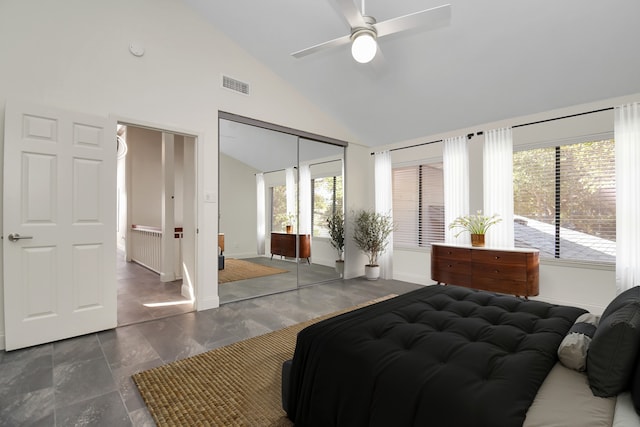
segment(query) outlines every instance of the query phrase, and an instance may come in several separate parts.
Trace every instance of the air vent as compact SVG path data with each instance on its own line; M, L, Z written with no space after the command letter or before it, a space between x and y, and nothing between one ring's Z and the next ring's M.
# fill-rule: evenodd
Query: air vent
M249 96L249 84L223 75L222 84L223 87L233 91L241 93Z

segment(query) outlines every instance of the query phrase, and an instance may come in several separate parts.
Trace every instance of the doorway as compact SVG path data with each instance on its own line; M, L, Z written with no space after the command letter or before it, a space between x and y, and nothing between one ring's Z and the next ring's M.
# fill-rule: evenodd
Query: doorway
M195 137L133 124L119 123L117 136L118 146L117 177L117 266L116 275L118 291L118 327L193 311L195 306L195 293L190 278L194 277L195 263L195 225L196 141Z

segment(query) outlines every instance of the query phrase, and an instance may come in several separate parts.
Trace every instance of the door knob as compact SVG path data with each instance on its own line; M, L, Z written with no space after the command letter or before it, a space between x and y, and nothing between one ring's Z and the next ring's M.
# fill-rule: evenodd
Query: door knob
M21 236L17 233L11 233L13 234L9 234L8 239L9 241L14 242L23 239L31 239L34 237L30 236Z

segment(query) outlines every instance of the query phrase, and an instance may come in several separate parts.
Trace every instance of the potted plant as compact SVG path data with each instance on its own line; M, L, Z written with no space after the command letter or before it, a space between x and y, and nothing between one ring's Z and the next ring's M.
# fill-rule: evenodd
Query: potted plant
M286 230L286 233L289 234L293 233L293 229L295 224L295 220L296 218L294 214L281 214L277 217L280 223L281 223L282 229Z
M355 221L354 234L353 238L356 244L368 257L368 263L365 267L365 274L368 280L376 280L379 276L379 266L377 262L379 255L386 251L387 239L393 230L393 226L391 216L387 215L365 210L361 210L353 215Z
M340 211L336 211L327 218L327 226L331 240L331 244L337 251L338 257L335 262L335 268L342 278L344 271L344 262L343 258L344 250L344 214Z
M489 216L483 215L481 210L477 210L476 214L457 217L449 226L449 229L455 229L457 228L462 229L454 236L457 237L463 232L467 231L470 233L472 246L480 247L485 245L485 235L487 231L491 226L501 222L501 218L496 214Z

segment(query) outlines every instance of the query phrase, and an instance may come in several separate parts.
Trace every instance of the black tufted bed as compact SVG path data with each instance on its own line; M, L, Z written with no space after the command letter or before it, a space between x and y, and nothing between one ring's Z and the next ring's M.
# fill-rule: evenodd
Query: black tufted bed
M578 316L586 312L582 309L531 301L453 286L434 285L425 287L389 300L320 322L299 333L293 361L285 365L283 385L283 402L288 416L298 426L494 426L498 427L521 426L540 386L556 363L558 347Z

